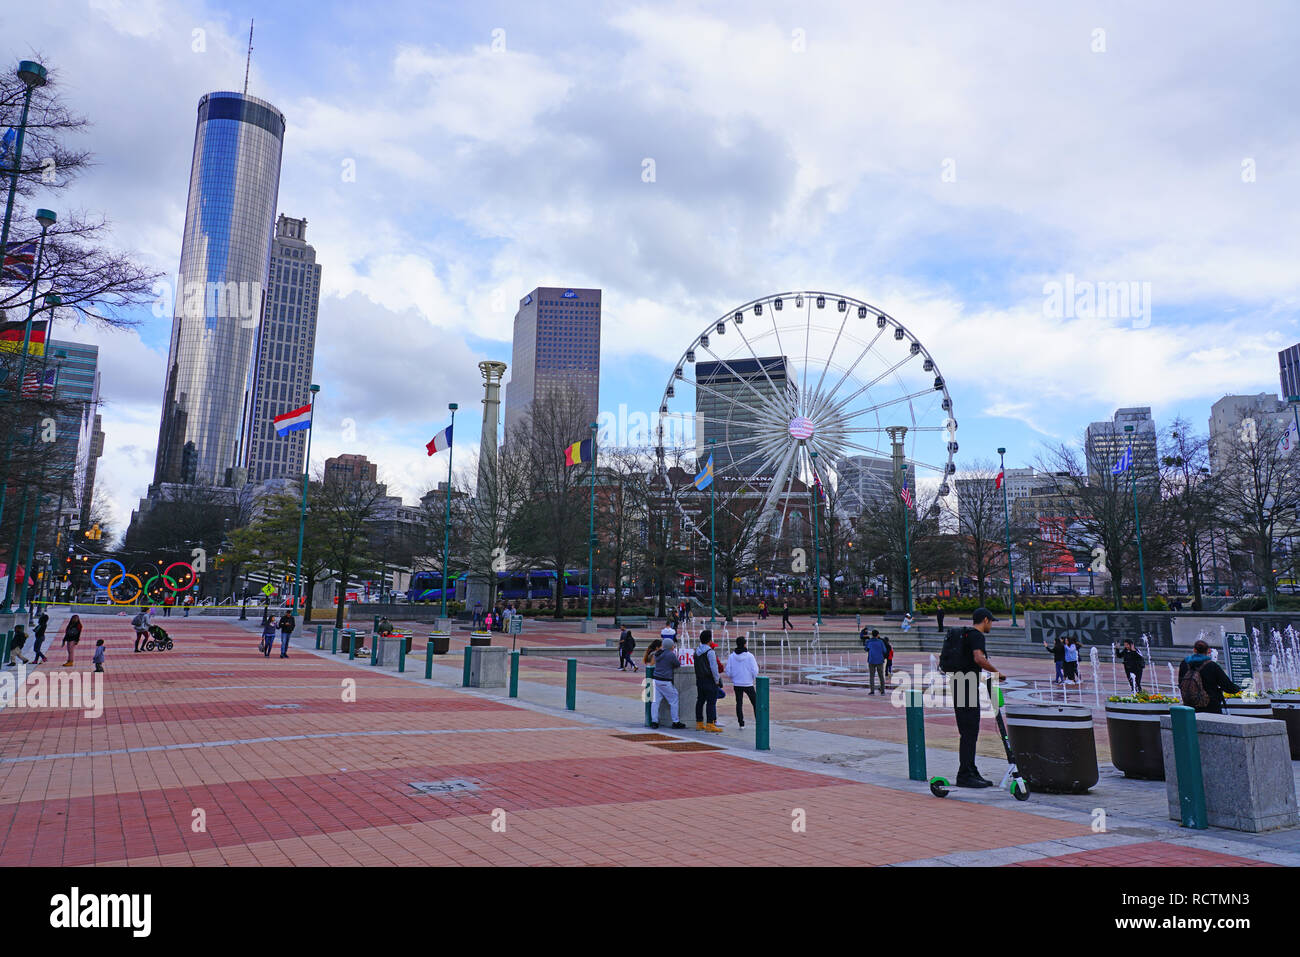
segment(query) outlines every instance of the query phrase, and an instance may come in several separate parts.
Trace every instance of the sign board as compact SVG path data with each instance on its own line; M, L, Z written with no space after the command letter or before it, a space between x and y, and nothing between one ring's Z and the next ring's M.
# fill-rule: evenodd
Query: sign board
M513 635L518 635L522 633L522 625L523 623L522 616L516 614L516 615L511 616L509 626L509 633Z
M1248 637L1245 633L1226 632L1224 637L1227 671L1229 679L1234 683L1244 688L1253 687L1253 677L1250 647Z
M263 586L261 590L265 595L269 597L275 594L276 589L269 583L268 583Z

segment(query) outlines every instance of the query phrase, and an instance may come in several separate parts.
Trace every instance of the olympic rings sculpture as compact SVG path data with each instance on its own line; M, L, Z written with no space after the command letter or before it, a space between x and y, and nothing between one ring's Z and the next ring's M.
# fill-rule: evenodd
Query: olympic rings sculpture
M105 593L114 604L123 605L133 604L143 595L147 596L155 581L161 578L163 582L163 587L177 594L187 591L195 585L196 577L192 564L182 561L174 562L166 567L161 575L153 575L143 582L138 575L128 573L122 562L112 558L103 558L90 569L90 580L98 590ZM118 584L129 579L137 585L137 591L128 598L120 599L113 593ZM121 573L109 579L107 583L101 583L96 576L99 568L106 564L116 565ZM189 576L189 582L183 586L171 577L170 572L179 566L185 568Z

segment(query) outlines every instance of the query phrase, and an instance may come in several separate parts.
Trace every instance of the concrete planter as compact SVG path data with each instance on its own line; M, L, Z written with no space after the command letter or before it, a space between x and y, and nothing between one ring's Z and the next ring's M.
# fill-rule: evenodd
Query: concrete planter
M471 632L470 643L471 647L481 647L490 646L492 641L492 637L490 632Z
M1165 780L1165 771L1160 734L1160 717L1169 713L1170 704L1158 703L1133 703L1107 702L1105 709L1112 763L1119 770L1129 777L1151 780Z
M428 635L428 641L432 645L434 655L449 654L450 638L450 632L435 632Z
M1083 794L1100 779L1091 709L1086 707L1069 705L1009 705L1004 710L1006 725L1018 768L1028 782L1031 792Z
M1271 718L1273 706L1270 698L1226 698L1224 713L1249 717L1266 718Z
M1300 694L1276 694L1271 697L1271 715L1274 719L1282 721L1286 724L1291 760L1300 760Z

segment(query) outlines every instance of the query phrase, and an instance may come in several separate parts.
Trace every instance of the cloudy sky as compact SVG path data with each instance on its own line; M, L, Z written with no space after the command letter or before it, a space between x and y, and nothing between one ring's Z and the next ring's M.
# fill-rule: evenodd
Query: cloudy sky
M3 6L0 34L8 61L40 54L70 105L94 123L83 139L98 163L58 204L107 214L115 242L170 276L177 269L198 97L242 86L249 17L258 19L249 92L273 102L288 117L278 211L306 220L324 272L314 379L322 384L312 461L344 451L368 454L394 488L413 500L447 468L422 450L453 400L463 405L461 437L478 435L478 359L509 359L514 304L537 284L603 288L601 408L653 411L678 355L714 317L765 293L805 288L841 291L882 307L918 334L945 373L961 425L961 459L988 457L1005 444L1010 465L1032 464L1043 444L1070 439L1120 406L1152 405L1159 423L1183 414L1204 429L1211 403L1226 393L1278 392L1276 350L1299 340L1300 180L1294 59L1300 11L1288 3L911 4L406 2L222 3L193 0L47 0ZM151 478L170 322L142 310L137 333L75 332L101 345L106 446L99 479L121 528ZM1149 291L1149 310L1105 318L1053 308L1048 288L1120 280Z

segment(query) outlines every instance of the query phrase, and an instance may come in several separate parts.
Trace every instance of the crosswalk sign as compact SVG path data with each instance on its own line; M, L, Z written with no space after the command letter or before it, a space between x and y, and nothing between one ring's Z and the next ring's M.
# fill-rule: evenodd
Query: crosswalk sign
M272 596L275 592L275 588L269 583L266 583L261 590L268 597Z

